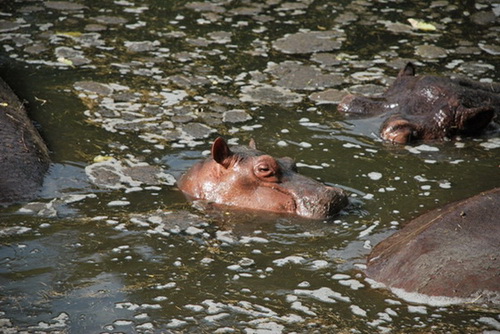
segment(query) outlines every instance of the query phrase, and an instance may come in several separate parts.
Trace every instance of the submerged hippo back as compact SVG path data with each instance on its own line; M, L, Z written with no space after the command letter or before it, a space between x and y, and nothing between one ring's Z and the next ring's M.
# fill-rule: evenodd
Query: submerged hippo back
M409 299L416 298L417 294L455 298L457 302L471 301L479 303L488 302L500 305L500 260L498 256L500 247L500 187L461 201L449 204L442 208L431 211L418 217L409 223L401 230L375 246L368 258L366 272L368 277L389 287L401 297Z
M43 181L44 174L49 166L49 157L48 150L46 146L29 118L23 105L4 81L0 79L0 171L0 205L4 205L21 201L32 199L41 185Z

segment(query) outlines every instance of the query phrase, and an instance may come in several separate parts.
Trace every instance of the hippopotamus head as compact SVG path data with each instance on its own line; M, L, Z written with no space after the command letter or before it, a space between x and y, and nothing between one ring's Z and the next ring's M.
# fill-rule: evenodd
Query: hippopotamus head
M466 79L453 79L446 77L428 75L416 76L414 64L408 63L399 73L395 81L381 97L373 98L351 95L344 97L338 107L339 111L348 113L368 115L386 114L387 116L380 129L381 138L390 142L403 144L417 140L439 140L461 136L477 135L483 131L500 111L500 85L495 83L481 83Z
M245 209L269 211L278 213L291 214L307 218L318 219L327 218L337 213L347 205L347 197L343 190L335 187L330 187L298 173L294 161L290 158L284 158L276 159L257 150L253 139L248 147L238 146L230 148L224 140L219 137L213 143L210 157L194 165L178 180L178 188L185 193L189 199L205 200L217 204L232 206Z

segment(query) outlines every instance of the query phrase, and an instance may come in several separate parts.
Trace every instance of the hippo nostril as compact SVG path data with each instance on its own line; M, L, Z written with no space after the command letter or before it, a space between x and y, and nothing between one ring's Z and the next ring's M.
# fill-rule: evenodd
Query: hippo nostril
M347 113L351 111L351 104L355 97L355 96L351 94L347 94L349 95L344 96L337 108L338 111L341 112Z

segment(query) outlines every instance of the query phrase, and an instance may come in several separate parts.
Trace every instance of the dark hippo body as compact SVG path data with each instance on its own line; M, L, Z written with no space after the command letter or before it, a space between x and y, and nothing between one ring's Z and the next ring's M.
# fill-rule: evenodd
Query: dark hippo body
M467 199L450 204L422 215L407 224L403 229L376 245L368 257L366 273L367 277L384 284L397 294L404 298L410 293L416 293L428 296L438 296L462 298L469 302L500 304L500 187Z
M250 147L237 146L230 148L222 138L217 138L212 146L210 158L196 164L179 179L178 186L190 199L199 199L223 205L232 206L244 209L258 210L297 215L305 218L322 219L327 218L335 214L348 204L347 197L341 189L327 186L297 173L295 164L291 158L276 159L255 149L255 145L252 140Z
M33 199L43 182L44 175L48 168L50 162L48 149L27 115L25 108L7 84L0 78L0 193L0 205L5 205L28 200Z
M380 98L369 98L360 96L346 95L338 106L339 111L349 113L369 115L387 113L387 118L381 126L380 135L383 139L391 142L403 144L415 140L440 140L457 136L465 136L476 135L482 132L500 112L500 83L482 83L466 79L453 79L446 77L426 75L422 76L415 76L415 67L409 62L400 72L395 81Z

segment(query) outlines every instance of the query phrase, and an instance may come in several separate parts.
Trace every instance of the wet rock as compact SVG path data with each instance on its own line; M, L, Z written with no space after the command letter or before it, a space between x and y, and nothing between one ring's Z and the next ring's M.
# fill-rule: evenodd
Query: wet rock
M383 86L372 84L367 84L363 85L355 85L350 87L349 90L352 94L368 96L369 97L374 97L382 95L386 88Z
M19 47L20 47L33 44L33 40L24 36L18 35L14 35L13 37L12 35L12 40L18 48Z
M158 34L161 36L168 38L172 38L179 39L184 38L188 35L185 32L181 31L170 31L170 32L162 34Z
M204 111L204 112L199 113L199 119L203 121L206 124L210 126L219 126L222 122L222 114L219 112L208 112Z
M104 161L97 162L90 165L86 166L85 171L92 183L99 187L110 189L127 189L140 187L142 185L173 185L175 181L174 177L164 172L162 168L158 166L152 166L144 162L139 162L128 159L121 161L111 158Z
M371 67L364 71L356 72L352 74L351 73L351 77L357 81L371 81L384 78L383 77L383 70L379 68L375 67Z
M113 98L115 102L135 102L142 96L139 94L128 91L126 92L120 92L116 94L113 94L112 97ZM102 94L105 95L107 94Z
M190 2L185 5L185 7L199 12L210 12L219 13L223 13L227 10L225 8L216 3L202 2Z
M333 66L342 64L344 62L337 55L329 53L316 53L311 56L311 60L315 62L319 63L324 66Z
M160 42L156 41L125 41L124 44L127 49L128 52L142 52L151 51L155 49L159 44L160 46Z
M274 42L273 46L275 49L288 54L297 54L319 52L335 50L340 48L345 37L345 34L343 30L331 30L327 31L317 31L301 32L293 34L288 34Z
M294 12L291 14L299 14L303 13L303 10L307 9L312 2L313 1L301 1L299 2L285 2L280 5L281 6L276 9L278 11L287 11Z
M267 15L258 15L253 17L254 20L261 23L271 22L275 20L275 18L271 16Z
M199 37L194 39L192 38L187 38L186 41L187 42L191 45L199 47L206 47L211 44L211 42L205 38L201 37Z
M19 226L13 226L9 227L4 227L0 228L0 236L5 237L11 237L17 235L23 234L32 230L32 228L25 227ZM15 333L15 328L13 332L12 330L12 333Z
M185 233L194 227L202 227L202 233L203 227L207 226L206 219L184 210L173 211L157 210L158 211L148 213L138 214L131 214L129 217L129 221L134 224L144 227L148 227L148 233L157 234L167 236L171 233L176 234Z
M151 185L166 184L173 185L174 180L169 174L165 174L161 168L157 166L145 165L136 165L126 169L125 174L132 179L141 183L142 184Z
M342 83L342 76L335 74L324 74L317 68L313 66L308 66L293 62L288 61L280 64L269 64L267 71L277 78L276 85L286 88L293 89L314 90L320 88L324 88L336 86Z
M226 44L230 42L231 42L232 33L231 32L221 31L215 31L217 32L212 32L207 35L216 43L219 44Z
M478 44L480 49L492 55L500 55L500 45L488 44L484 44L480 43Z
M45 45L41 44L35 44L29 46L24 49L25 52L31 54L35 54L33 55L39 54L48 50L48 49Z
M79 82L75 82L73 86L77 90L82 90L87 92L94 93L105 96L109 96L113 93L113 89L108 85L96 82L90 81L77 81Z
M254 16L262 12L262 8L263 10L262 6L256 5L255 5L251 7L240 7L232 9L228 12L232 15L237 16L235 15L244 16Z
M481 49L477 47L473 46L459 46L454 50L456 54L461 55L477 55L481 54Z
M459 70L466 73L470 74L476 77L479 77L485 74L486 72L495 70L495 66L488 64L481 63L477 62L464 62L459 66Z
M105 25L97 24L87 24L84 28L85 31L93 32L97 32L107 30L107 28Z
M187 136L193 139L200 139L209 137L210 135L211 134L215 132L215 130L211 128L204 124L200 123L192 122L194 123L188 123L181 126L181 131Z
M335 22L341 25L346 25L358 20L359 19L358 15L355 14L351 12L344 12L335 18L334 22Z
M243 110L235 109L236 110L231 110L224 112L223 117L223 122L235 123L244 122L252 119L252 117L247 113Z
M404 24L398 22L384 21L378 21L378 23L380 23L384 24L387 30L392 32L395 33L413 33L413 29L410 25Z
M295 93L287 89L280 87L275 87L268 85L263 85L259 86L245 86L241 87L241 92L240 97L241 101L246 102L252 102L266 104L290 104L297 103L302 101L302 94Z
M77 39L76 37L77 42L83 47L97 47L105 45L105 41L101 40L101 35L98 33L84 33L86 34L81 34Z
M19 12L22 13L33 13L37 12L45 10L43 9L45 8L37 5L28 5L19 9Z
M386 66L399 71L402 68L409 62L416 63L415 59L405 58L395 58L397 59L392 59L388 61L387 60Z
M316 92L309 95L309 99L318 104L338 104L345 95L347 95L347 93L348 92L335 89L329 89L320 92Z
M197 59L204 58L199 53L184 51L180 51L182 52L179 52L171 54L171 57L176 60L180 62L188 62L193 61Z
M79 11L87 8L87 7L81 4L75 2L63 1L46 1L42 3L48 8L64 11Z
M495 22L497 18L494 12L492 11L480 11L475 13L470 16L470 20L475 24L482 25L487 25L491 24Z
M433 45L420 45L415 47L415 54L424 58L428 58L432 59L439 58L443 58L447 56L447 51L444 49L440 47Z
M184 90L164 90L159 93L158 99L159 97L161 104L164 107L176 105L177 104L181 101L185 99L188 95ZM150 98L155 99L153 98L155 97L150 95Z
M193 116L187 115L177 115L171 117L171 121L175 123L187 123L193 121L195 118Z
M16 22L1 20L0 21L0 33L3 32L7 32L14 31L18 29L22 26L20 23Z
M201 15L205 20L210 22L213 23L220 21L222 18L222 16L216 13L212 12L203 12Z
M212 94L214 93L207 95L206 98L210 101L218 104L227 105L236 105L240 104L240 101L238 99L218 94Z
M117 25L121 25L126 23L129 21L125 19L126 18L115 16L98 16L94 18L92 18L96 21L103 24Z
M63 65L67 65L78 66L82 65L89 64L91 61L83 56L83 52L72 48L62 46L55 49L55 55L58 60Z

